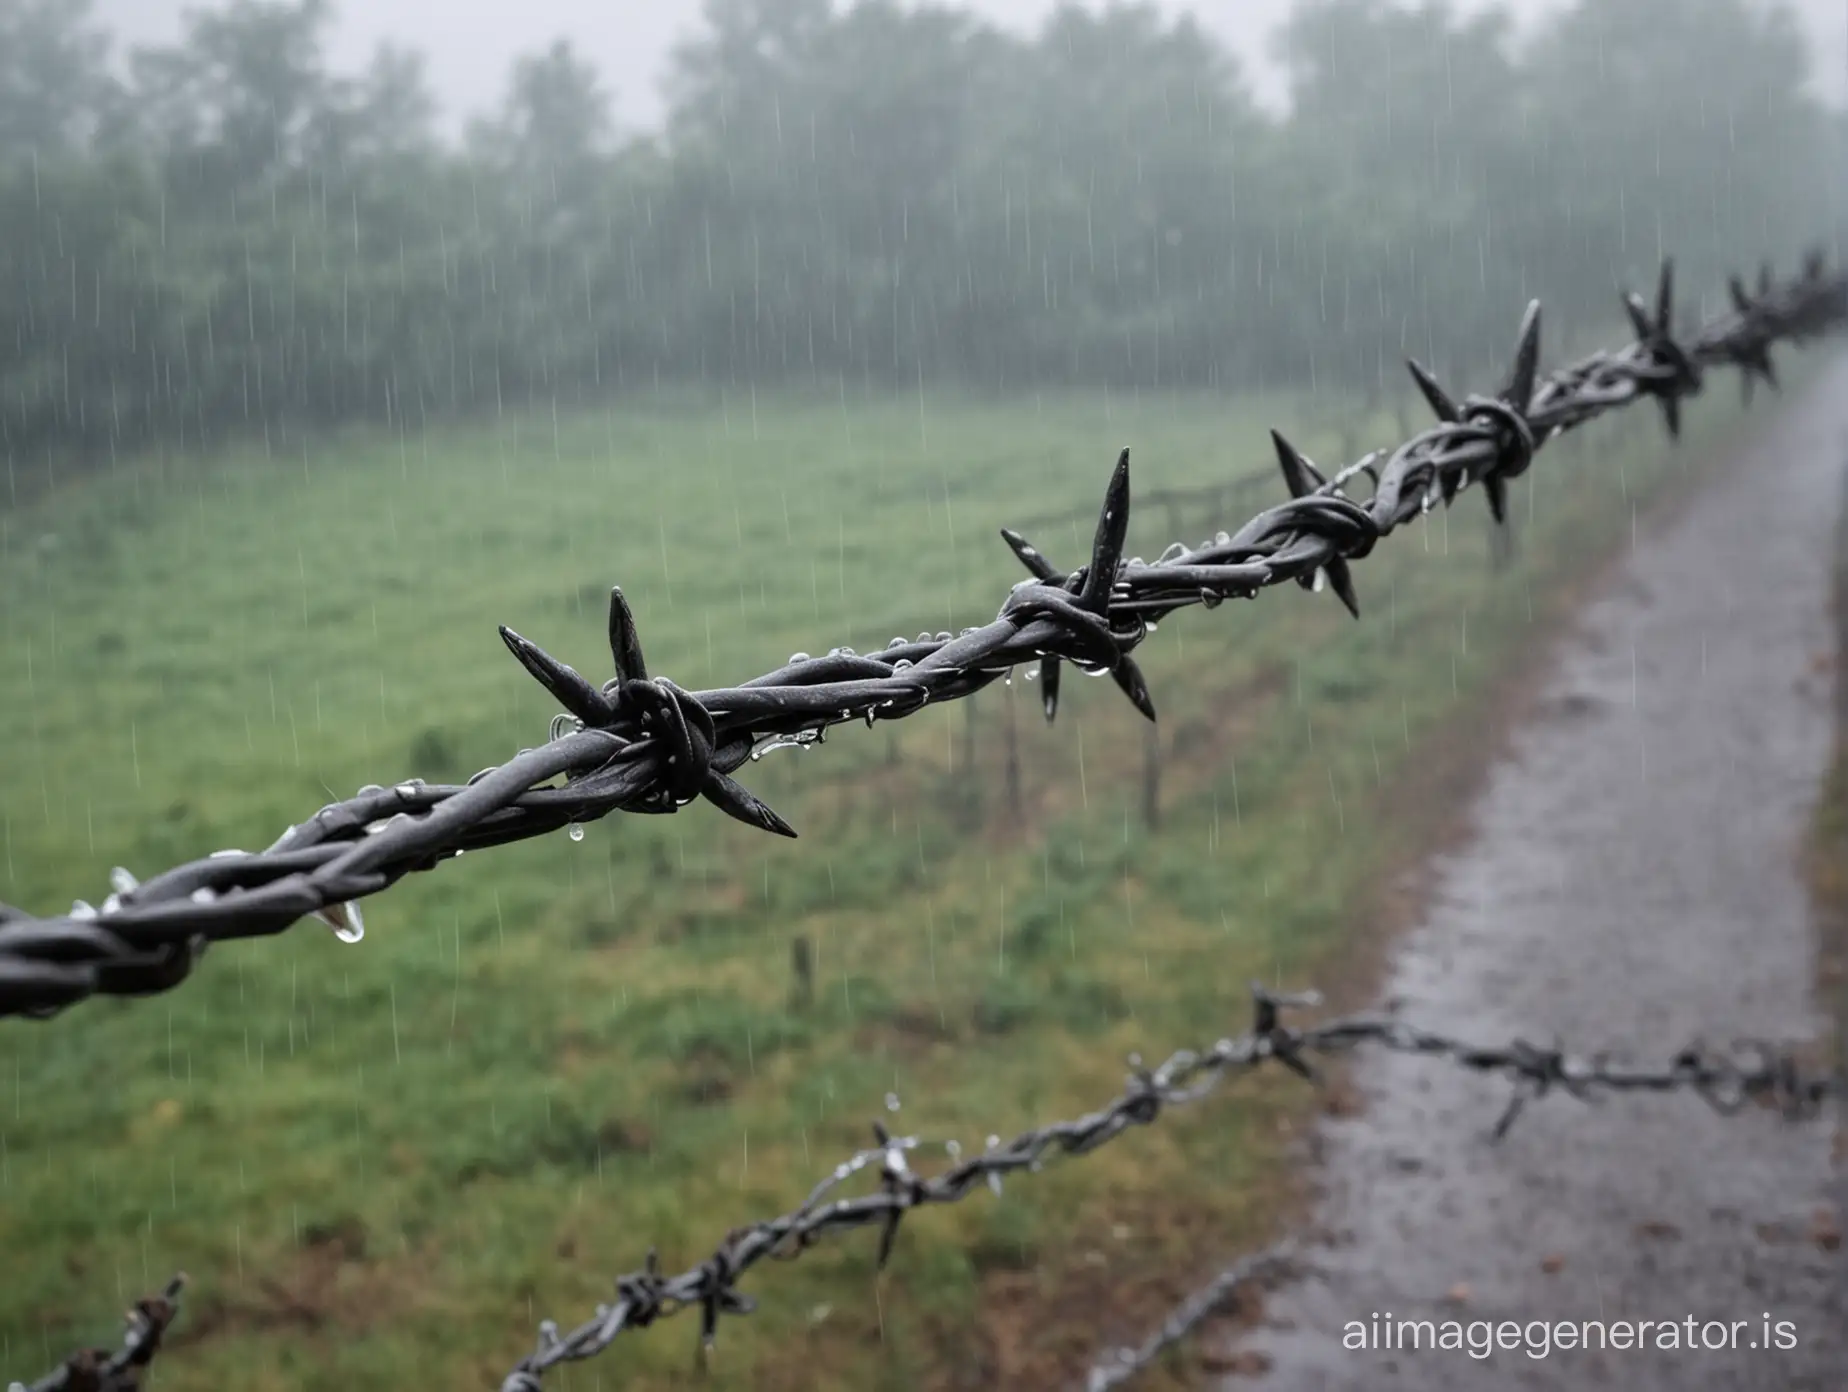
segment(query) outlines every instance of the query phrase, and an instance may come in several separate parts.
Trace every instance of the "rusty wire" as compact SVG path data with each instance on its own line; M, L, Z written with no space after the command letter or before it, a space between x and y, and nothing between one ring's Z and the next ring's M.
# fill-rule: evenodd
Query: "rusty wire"
M67 914L42 919L0 903L0 1014L45 1018L90 995L143 995L171 989L188 976L209 942L277 934L312 913L350 942L365 931L357 901L460 853L540 835L615 812L673 813L701 796L744 823L790 837L795 830L730 775L771 747L819 742L836 723L901 719L926 705L967 697L1024 663L1037 662L1045 716L1054 716L1063 664L1110 676L1151 721L1156 710L1132 652L1165 616L1197 603L1209 608L1290 580L1315 590L1325 581L1357 617L1351 566L1393 529L1479 483L1497 524L1506 523L1506 489L1550 439L1607 411L1650 397L1678 433L1680 400L1703 389L1702 368L1727 363L1775 385L1770 346L1809 338L1848 320L1848 276L1827 273L1820 252L1782 285L1765 271L1754 293L1734 278L1731 308L1684 341L1674 337L1672 264L1664 262L1653 306L1624 297L1636 341L1539 376L1539 302L1528 305L1511 366L1497 394L1454 399L1415 361L1410 370L1439 422L1389 453L1376 452L1328 477L1273 431L1289 498L1194 548L1174 542L1152 563L1122 556L1130 503L1127 449L1110 477L1088 565L1066 573L1013 530L1001 533L1032 577L1012 587L995 620L981 627L894 640L875 656L839 646L820 658L797 653L784 666L734 687L692 692L648 671L631 612L619 589L611 590L609 637L616 676L599 687L507 627L499 632L512 653L563 707L547 742L454 787L409 780L326 806L259 853L224 850L141 882L119 867L100 909L78 900ZM1364 473L1375 490L1364 505L1346 491Z

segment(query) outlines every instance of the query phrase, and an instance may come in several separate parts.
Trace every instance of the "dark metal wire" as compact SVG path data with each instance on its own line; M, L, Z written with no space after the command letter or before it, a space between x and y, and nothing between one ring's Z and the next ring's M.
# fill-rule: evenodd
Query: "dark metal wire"
M738 1290L738 1281L763 1259L792 1260L828 1234L868 1227L879 1229L878 1266L888 1263L903 1219L919 1208L960 1202L985 1185L999 1197L1006 1176L1039 1171L1052 1157L1086 1155L1136 1127L1151 1125L1168 1109L1210 1096L1224 1078L1276 1063L1310 1082L1318 1078L1307 1056L1342 1055L1364 1045L1449 1061L1470 1071L1506 1075L1516 1088L1490 1134L1501 1140L1529 1102L1557 1089L1585 1101L1603 1093L1691 1091L1723 1115L1735 1114L1750 1102L1773 1104L1791 1120L1816 1117L1830 1099L1848 1095L1848 1081L1839 1075L1806 1072L1792 1052L1761 1041L1743 1041L1718 1049L1696 1041L1656 1067L1628 1065L1603 1054L1583 1056L1517 1039L1507 1046L1483 1046L1408 1025L1387 1013L1341 1017L1302 1029L1283 1024L1282 1010L1318 1004L1316 995L1282 996L1253 983L1254 1018L1250 1032L1197 1051L1181 1050L1150 1071L1132 1054L1126 1090L1097 1111L1023 1132L1007 1143L991 1135L983 1152L964 1159L955 1142L945 1144L951 1167L929 1177L915 1172L909 1158L925 1144L916 1136L893 1136L882 1122L873 1123L874 1144L837 1165L796 1210L732 1229L707 1259L675 1276L663 1276L652 1248L643 1268L616 1279L616 1303L598 1305L594 1317L563 1336L552 1321L541 1323L537 1347L503 1381L500 1392L540 1392L542 1374L558 1365L599 1355L620 1334L690 1308L699 1309L702 1348L710 1347L722 1316L749 1314L755 1302ZM1091 1387L1115 1387L1143 1369L1221 1303L1240 1282L1274 1271L1286 1254L1281 1248L1221 1274L1138 1350L1117 1352L1099 1363ZM833 1190L864 1171L877 1175L876 1192L829 1200Z
M127 1328L122 1348L113 1352L106 1348L83 1349L70 1357L56 1370L31 1384L11 1383L7 1392L142 1392L146 1372L161 1344L162 1338L179 1313L179 1299L186 1280L183 1272L174 1276L161 1293L140 1299L126 1314Z
M1727 363L1775 386L1770 346L1812 337L1848 319L1848 276L1827 273L1820 252L1782 285L1765 270L1754 293L1734 278L1731 309L1684 341L1672 335L1673 266L1663 263L1653 308L1632 294L1623 302L1638 337L1629 345L1538 376L1540 308L1530 303L1520 329L1513 364L1497 394L1454 399L1415 361L1410 370L1439 423L1389 453L1377 452L1327 478L1279 434L1273 438L1290 498L1194 548L1175 542L1152 563L1122 556L1130 504L1127 449L1111 474L1088 565L1066 573L1012 529L1001 534L1033 577L1014 586L991 624L893 641L875 656L839 646L820 658L804 655L736 687L690 692L648 671L633 618L619 588L611 590L609 637L616 676L599 687L507 627L499 632L512 653L563 707L548 742L455 787L408 780L328 805L257 854L227 849L141 882L119 867L100 910L78 900L66 915L41 919L0 903L0 1014L45 1018L90 995L144 995L171 989L188 976L209 942L277 934L312 913L349 941L364 934L357 901L462 852L529 838L616 812L673 813L700 796L745 823L788 837L794 829L730 775L772 746L818 742L840 722L902 719L927 705L967 697L1026 662L1038 662L1044 713L1054 716L1063 664L1109 675L1142 713L1154 720L1154 703L1131 653L1163 617L1197 603L1209 608L1291 580L1318 590L1324 579L1358 616L1351 566L1393 529L1479 483L1497 523L1506 523L1506 488L1549 440L1607 411L1651 397L1678 433L1680 400L1703 389L1702 368ZM1364 505L1345 491L1363 473L1375 489Z
M1094 1363L1085 1381L1085 1392L1100 1392L1129 1383L1146 1370L1169 1348L1183 1341L1204 1320L1227 1307L1235 1295L1247 1287L1293 1273L1298 1244L1288 1238L1273 1248L1239 1259L1182 1302L1150 1337L1134 1349L1120 1348L1109 1351Z
M1203 1100L1226 1078L1278 1063L1308 1082L1320 1079L1309 1058L1345 1055L1364 1045L1446 1061L1474 1072L1507 1076L1516 1088L1489 1135L1499 1142L1530 1103L1556 1089L1584 1101L1604 1093L1691 1092L1722 1115L1735 1115L1750 1103L1774 1107L1790 1120L1814 1119L1830 1100L1848 1096L1845 1077L1807 1071L1791 1050L1753 1039L1718 1048L1696 1041L1655 1067L1626 1064L1607 1054L1579 1055L1517 1039L1506 1046L1483 1046L1409 1025L1390 1014L1355 1014L1300 1028L1283 1023L1283 1011L1319 1004L1316 994L1280 995L1252 983L1252 1029L1198 1051L1180 1050L1152 1070L1131 1054L1125 1090L1095 1112L1028 1130L1006 1142L990 1135L982 1152L964 1159L956 1141L942 1143L951 1167L930 1176L914 1171L911 1158L926 1147L919 1137L893 1135L882 1121L872 1124L873 1144L836 1165L792 1212L732 1229L707 1259L677 1275L664 1276L652 1248L643 1267L615 1279L617 1299L566 1335L550 1319L540 1324L538 1344L503 1380L500 1392L541 1392L543 1375L560 1364L596 1357L620 1335L692 1308L700 1310L701 1349L712 1346L721 1316L750 1314L755 1305L737 1283L764 1259L792 1260L830 1234L870 1227L879 1229L878 1265L885 1267L905 1217L919 1208L958 1203L985 1187L1000 1198L1006 1176L1039 1172L1051 1158L1089 1154L1131 1130L1157 1122L1169 1108ZM1287 1243L1229 1267L1181 1306L1138 1349L1113 1351L1097 1362L1087 1385L1093 1392L1127 1383L1226 1301L1238 1286L1286 1270L1295 1250ZM132 1322L128 1345L108 1366L122 1371L95 1373L103 1352L86 1350L24 1392L139 1392L137 1381L82 1381L83 1376L139 1377L173 1315L181 1278L175 1278L161 1307L142 1301L143 1327ZM877 1190L851 1197L830 1197L861 1174L876 1178Z

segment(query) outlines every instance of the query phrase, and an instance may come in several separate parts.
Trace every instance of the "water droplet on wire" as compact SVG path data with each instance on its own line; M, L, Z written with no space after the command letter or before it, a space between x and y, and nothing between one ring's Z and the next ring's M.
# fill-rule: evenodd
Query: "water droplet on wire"
M316 916L331 926L336 937L344 943L353 944L361 941L366 933L363 915L357 901L332 904L316 912Z

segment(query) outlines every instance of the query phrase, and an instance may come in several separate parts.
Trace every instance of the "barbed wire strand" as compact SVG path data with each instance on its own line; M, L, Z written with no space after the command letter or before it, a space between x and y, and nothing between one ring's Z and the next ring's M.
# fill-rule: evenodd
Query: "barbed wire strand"
M122 1348L114 1351L101 1347L82 1350L68 1358L58 1369L28 1386L14 1381L7 1392L142 1392L145 1376L168 1328L179 1315L180 1297L187 1278L180 1272L157 1294L140 1299L125 1315L127 1327Z
M1084 1384L1085 1392L1103 1392L1129 1383L1152 1365L1166 1350L1187 1338L1207 1318L1227 1308L1233 1297L1248 1287L1294 1273L1298 1244L1288 1238L1273 1248L1239 1259L1182 1302L1144 1343L1132 1349L1114 1349L1093 1365Z
M1786 1117L1805 1120L1846 1090L1841 1076L1806 1072L1793 1052L1761 1041L1738 1041L1722 1050L1694 1042L1657 1067L1628 1066L1605 1054L1581 1056L1519 1040L1505 1046L1483 1046L1406 1024L1387 1014L1348 1015L1302 1029L1283 1024L1281 1011L1320 1003L1315 994L1278 995L1252 983L1254 1021L1248 1035L1221 1039L1202 1051L1180 1050L1151 1071L1133 1054L1125 1090L1096 1112L1025 1131L1006 1143L991 1135L983 1152L963 1159L957 1142L944 1143L951 1167L926 1178L907 1159L924 1144L915 1136L893 1136L881 1120L873 1124L874 1144L837 1165L796 1210L731 1230L708 1258L676 1276L663 1277L652 1249L643 1268L616 1279L617 1301L565 1336L551 1320L541 1324L538 1345L504 1380L500 1392L540 1392L542 1373L560 1363L594 1357L620 1334L696 1306L700 1311L701 1348L712 1346L721 1317L750 1313L755 1303L736 1288L740 1279L762 1260L792 1260L829 1233L878 1227L877 1267L887 1265L904 1218L919 1208L960 1202L985 1185L1000 1197L1005 1176L1040 1170L1049 1158L1089 1154L1134 1128L1153 1124L1168 1108L1207 1098L1225 1078L1274 1063L1313 1083L1318 1076L1307 1056L1345 1054L1364 1044L1451 1062L1474 1072L1507 1075L1517 1086L1490 1134L1499 1142L1530 1102L1556 1089L1585 1101L1603 1093L1692 1091L1721 1114L1734 1114L1752 1101L1775 1103ZM1119 1385L1206 1316L1216 1301L1177 1314L1144 1348L1105 1360L1104 1387ZM824 1202L835 1189L863 1172L877 1170L878 1191ZM1236 1269L1215 1282L1222 1300L1243 1277Z
M326 806L258 854L226 849L141 882L118 866L100 910L79 899L67 915L42 919L0 904L0 1014L45 1018L90 995L145 995L170 989L188 977L208 943L277 933L313 914L350 942L365 932L358 900L463 852L533 837L616 812L664 814L701 797L748 825L792 837L793 827L730 775L771 748L820 742L834 724L897 719L980 690L1024 663L1037 662L1044 713L1054 717L1063 663L1111 678L1149 720L1156 710L1132 652L1164 617L1196 603L1209 608L1293 579L1309 590L1328 585L1358 617L1351 567L1395 528L1479 483L1497 524L1507 523L1506 489L1547 441L1608 411L1650 397L1677 434L1681 400L1703 389L1702 367L1726 363L1775 385L1770 349L1776 341L1808 339L1848 319L1848 276L1827 274L1820 251L1782 285L1765 269L1755 293L1733 278L1731 308L1683 343L1673 336L1673 263L1663 262L1652 308L1632 293L1623 300L1637 340L1539 377L1540 307L1534 300L1522 320L1512 364L1497 395L1454 398L1416 361L1409 368L1439 423L1388 453L1378 451L1328 477L1276 432L1272 437L1290 498L1194 548L1176 541L1152 563L1122 556L1130 506L1128 450L1122 451L1109 482L1088 565L1064 573L1016 531L1001 534L1032 576L1013 587L994 621L981 627L894 640L875 657L841 646L818 658L797 652L784 666L735 687L690 692L648 671L633 616L619 588L611 591L608 634L616 676L599 687L504 625L505 645L561 705L548 742L453 787L408 780ZM1345 491L1363 473L1375 488L1365 505Z
M358 900L465 851L527 838L619 811L669 814L702 796L741 821L789 837L795 831L729 774L771 748L820 742L835 723L903 718L930 703L967 697L1024 662L1037 661L1045 717L1055 716L1061 663L1109 675L1147 718L1156 712L1132 652L1163 617L1196 603L1208 608L1289 580L1318 591L1326 582L1358 618L1349 563L1367 555L1381 535L1480 483L1496 524L1507 525L1506 486L1557 435L1645 396L1657 401L1671 435L1679 435L1680 401L1703 390L1702 368L1726 363L1776 387L1770 347L1812 338L1848 320L1848 280L1813 252L1799 276L1780 286L1765 267L1755 293L1730 280L1732 307L1683 344L1672 337L1673 263L1663 262L1653 308L1633 293L1623 298L1637 340L1538 377L1540 305L1528 305L1509 372L1496 396L1454 399L1415 361L1408 366L1439 423L1387 454L1378 450L1328 478L1275 431L1272 438L1291 498L1194 549L1175 542L1152 564L1122 556L1130 503L1127 449L1110 479L1088 566L1064 574L1014 530L1001 533L1033 578L1016 585L990 625L893 642L875 659L841 647L818 659L803 655L738 687L689 693L665 677L649 677L632 615L619 589L612 589L608 635L617 676L599 688L507 627L500 634L514 656L564 707L548 742L453 788L410 780L327 806L259 854L224 850L141 883L119 866L100 911L79 900L68 915L42 919L0 904L0 1014L44 1019L91 995L151 995L184 981L210 942L278 933L312 913L350 943L364 936ZM1102 1112L1025 1133L928 1180L911 1173L904 1156L920 1143L874 1124L875 1146L840 1164L795 1213L733 1231L710 1259L678 1277L661 1278L656 1260L618 1281L619 1301L566 1338L545 1322L538 1347L503 1383L503 1392L532 1392L546 1368L599 1353L620 1332L698 1304L705 1347L722 1316L750 1311L735 1281L765 1256L794 1257L826 1232L879 1224L882 1267L911 1208L959 1201L984 1181L999 1194L1003 1174L1039 1167L1046 1151L1080 1155L1212 1089L1227 1070L1276 1060L1311 1078L1304 1055L1373 1043L1512 1075L1523 1084L1495 1129L1503 1135L1527 1100L1557 1086L1571 1093L1692 1088L1722 1111L1771 1094L1793 1115L1808 1114L1841 1090L1840 1078L1804 1078L1792 1056L1759 1044L1749 1066L1690 1047L1667 1070L1637 1071L1523 1044L1488 1050L1388 1021L1356 1017L1295 1032L1276 1022L1282 999L1259 991L1255 1032L1133 1075L1130 1088ZM103 1392L133 1388L177 1309L178 1277L165 1296L142 1301L121 1355L78 1354L31 1392L75 1392L86 1376ZM1185 1333L1245 1278L1234 1268L1181 1310L1140 1350L1119 1354L1102 1375L1120 1382ZM877 1163L881 1192L816 1207L837 1185ZM1375 488L1365 507L1344 491L1363 472Z
M1751 1104L1772 1106L1793 1122L1818 1116L1830 1100L1848 1096L1848 1078L1806 1069L1794 1050L1759 1040L1737 1040L1722 1048L1695 1041L1654 1067L1626 1064L1609 1054L1579 1055L1518 1039L1505 1046L1485 1046L1407 1024L1390 1012L1349 1015L1302 1028L1285 1024L1282 1012L1321 1004L1316 992L1282 995L1253 982L1251 1030L1198 1051L1180 1049L1153 1070L1132 1053L1124 1091L1095 1112L1025 1131L1006 1142L991 1134L983 1151L964 1160L959 1142L940 1143L952 1166L936 1175L920 1175L909 1160L927 1144L873 1122L873 1144L833 1167L796 1210L732 1229L707 1259L675 1276L663 1276L652 1248L643 1267L616 1278L617 1303L598 1305L593 1317L564 1336L550 1319L541 1323L537 1347L503 1379L500 1392L542 1392L542 1375L559 1364L596 1357L620 1335L697 1307L702 1351L711 1348L722 1316L751 1314L755 1304L736 1285L763 1260L794 1260L829 1234L878 1227L878 1268L888 1264L904 1219L916 1209L960 1202L986 1187L999 1199L1006 1176L1039 1172L1050 1158L1090 1154L1136 1127L1152 1125L1170 1109L1207 1099L1225 1078L1277 1063L1311 1084L1321 1080L1309 1057L1340 1056L1364 1046L1447 1061L1475 1073L1507 1076L1516 1086L1489 1135L1503 1140L1530 1102L1557 1090L1586 1102L1604 1094L1692 1092L1721 1115L1733 1116ZM1091 1392L1125 1384L1222 1305L1240 1285L1283 1272L1296 1253L1288 1242L1233 1265L1191 1297L1138 1349L1114 1351L1095 1364L1087 1384ZM181 1277L174 1278L159 1320L146 1316L112 1364L134 1378L150 1359L175 1311ZM88 1350L28 1389L14 1383L9 1392L137 1392L138 1382L81 1381L73 1366L98 1367L101 1353ZM830 1201L830 1195L860 1175L877 1175L877 1191Z

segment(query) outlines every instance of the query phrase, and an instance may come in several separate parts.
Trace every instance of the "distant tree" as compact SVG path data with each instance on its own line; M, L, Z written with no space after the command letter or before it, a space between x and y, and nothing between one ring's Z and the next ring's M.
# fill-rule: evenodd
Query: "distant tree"
M1645 280L1661 251L1677 255L1691 295L1749 256L1787 256L1847 214L1848 140L1807 91L1808 57L1787 12L1756 0L1678 0L1672 25L1636 0L1574 0L1518 45L1503 13L1377 0L1300 0L1277 40L1292 92L1286 115L1261 112L1230 55L1196 24L1145 3L1057 4L1033 33L1004 33L958 4L911 0L705 0L702 26L674 53L664 130L624 137L597 71L565 41L513 61L502 100L455 145L441 141L421 57L385 46L356 74L331 72L323 53L332 0L229 0L189 14L175 43L134 53L126 89L111 81L107 46L82 0L0 0L0 340L0 452L65 451L93 459L139 442L342 422L598 397L640 381L963 381L1006 390L1037 382L1159 386L1401 382L1397 358L1416 353L1465 390L1489 381L1526 298L1546 299L1551 344L1576 323L1608 328L1616 282Z
M392 162L436 153L435 124L438 106L428 82L426 58L421 54L392 44L380 44L364 72L356 79L330 79L309 142L316 161L339 161L355 165L374 159Z
M703 30L674 50L667 86L675 135L684 140L696 130L715 140L728 140L739 127L743 106L752 94L768 95L787 90L812 57L814 45L834 20L831 0L704 0L702 7Z
M1295 219L1297 254L1285 270L1294 300L1315 315L1298 330L1319 343L1323 368L1382 384L1402 380L1399 358L1412 353L1447 373L1494 357L1535 285L1529 233L1552 234L1546 187L1533 183L1523 108L1525 77L1511 50L1511 25L1507 13L1495 7L1465 18L1440 0L1413 10L1376 0L1302 0L1275 39L1291 88L1291 117L1280 136L1285 173L1279 194Z
M109 116L117 90L108 72L109 40L90 20L91 0L0 0L0 160L35 157L45 160L83 148Z
M1018 59L990 66L978 138L965 151L963 178L978 220L972 239L976 272L991 283L983 339L996 334L998 313L1024 328L1023 357L1051 373L1182 384L1240 376L1255 357L1283 347L1254 330L1240 294L1262 296L1260 248L1272 260L1268 199L1271 132L1253 105L1233 58L1187 17L1169 22L1152 4L1115 4L1100 12L1061 3Z
M612 100L593 67L576 53L569 40L559 39L543 52L516 58L501 109L495 118L475 124L472 134L474 146L492 160L517 171L579 169L608 152L613 129Z
M1786 6L1742 0L1678 0L1672 25L1661 24L1659 11L1622 0L1580 0L1541 31L1528 58L1528 158L1537 178L1552 188L1552 234L1541 243L1552 268L1547 278L1561 296L1609 295L1614 282L1646 280L1660 254L1674 252L1685 271L1684 286L1709 288L1740 254L1794 255L1827 219L1834 180L1818 176L1829 163L1825 120L1810 87L1808 53L1796 20Z
M328 76L324 68L323 35L332 13L329 0L231 0L223 9L189 11L178 44L137 50L132 57L133 93L146 132L157 150L205 171L208 182L229 187L251 184L300 162L305 136L328 97Z

